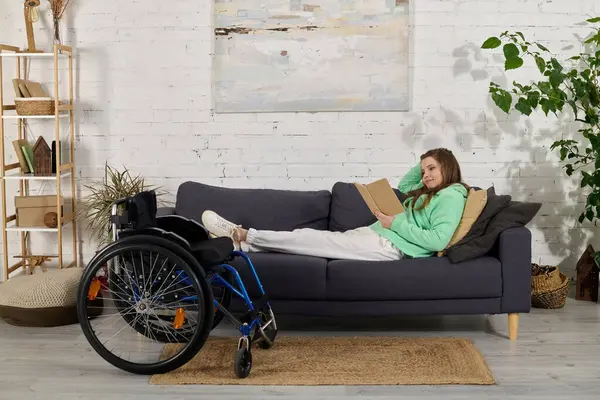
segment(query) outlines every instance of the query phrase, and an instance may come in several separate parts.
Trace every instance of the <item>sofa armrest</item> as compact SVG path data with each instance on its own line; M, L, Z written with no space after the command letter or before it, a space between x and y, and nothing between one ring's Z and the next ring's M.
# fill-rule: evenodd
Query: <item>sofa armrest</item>
M531 273L532 251L532 236L530 230L524 227L505 229L499 236L497 246L497 254L502 266L502 278L503 292L501 304L501 309L502 313L516 313L529 312L531 308Z
M175 207L158 207L157 209L157 213L156 215L157 217L169 215L174 215L175 213Z

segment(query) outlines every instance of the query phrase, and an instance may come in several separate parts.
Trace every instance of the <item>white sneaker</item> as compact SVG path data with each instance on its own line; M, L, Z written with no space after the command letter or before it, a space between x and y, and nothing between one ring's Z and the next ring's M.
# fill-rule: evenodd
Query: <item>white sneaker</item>
M202 222L205 227L210 233L216 237L227 237L231 238L235 242L237 242L237 238L235 234L237 232L237 228L242 225L237 225L223 218L213 211L207 209L202 215Z

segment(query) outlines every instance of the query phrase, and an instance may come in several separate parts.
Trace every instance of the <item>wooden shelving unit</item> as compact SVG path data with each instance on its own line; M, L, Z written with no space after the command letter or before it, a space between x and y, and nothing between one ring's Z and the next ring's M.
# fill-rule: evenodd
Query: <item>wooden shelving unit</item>
M52 52L28 52L15 46L5 45L0 45L0 135L3 139L0 143L0 186L2 204L1 217L1 225L3 248L3 277L6 282L11 273L25 267L27 254L26 237L26 232L55 232L57 236L57 254L48 256L58 259L58 268L66 268L77 266L76 209L76 200L74 152L73 89L73 52L70 46L55 44ZM5 136L10 138L10 134L5 130L5 120L17 120L17 134L15 139L26 139L26 129L24 121L28 119L54 119L55 141L63 147L68 144L70 159L67 163L61 162L62 151L57 151L56 162L56 169L57 173L50 176L37 176L33 174L24 172L19 162L6 164L6 151L14 151L13 147L5 148ZM53 58L53 78L55 109L55 115L31 116L16 115L16 108L14 104L4 104L4 89L15 90L12 86L8 88L3 87L3 73L4 63L8 60L16 62L16 76L10 78L20 79L23 71L23 76L27 76L28 58ZM57 215L61 215L61 179L70 176L71 187L71 210L63 212L63 218L56 228L49 228L45 226L35 227L16 227L16 214L7 215L7 204L13 197L7 198L7 181L14 180L19 180L19 191L21 195L29 195L29 183L34 180L47 181L54 181L56 186L57 206ZM10 265L9 258L8 232L16 232L20 234L21 244L20 261ZM63 259L63 227L68 224L72 224L72 231L73 261L66 264ZM66 59L68 63L68 101L61 100L59 93L59 62ZM69 137L67 141L60 139L60 123L68 117L69 131ZM63 197L67 205L67 197Z

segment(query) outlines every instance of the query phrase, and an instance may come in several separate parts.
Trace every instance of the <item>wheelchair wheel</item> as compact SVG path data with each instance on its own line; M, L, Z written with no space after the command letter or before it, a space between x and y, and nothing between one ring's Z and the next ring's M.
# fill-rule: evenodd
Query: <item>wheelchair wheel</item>
M252 354L250 348L241 347L236 353L234 364L234 372L238 378L244 378L248 377L251 371L252 365Z
M82 278L77 295L77 308L80 325L89 343L100 356L116 367L135 374L155 374L169 372L185 364L199 352L206 340L213 322L212 295L201 268L183 252L178 252L168 240L150 236L126 238L115 242L103 249L89 264ZM98 271L103 268L108 269L108 275L101 280L97 278ZM102 299L101 310L94 308L98 301Z
M262 328L262 333L260 329L258 324L255 329L255 333L252 341L257 343L261 349L268 349L274 346L274 344L278 331L275 322L275 318L272 310L269 306L267 310L262 310L258 312L258 319L259 323Z

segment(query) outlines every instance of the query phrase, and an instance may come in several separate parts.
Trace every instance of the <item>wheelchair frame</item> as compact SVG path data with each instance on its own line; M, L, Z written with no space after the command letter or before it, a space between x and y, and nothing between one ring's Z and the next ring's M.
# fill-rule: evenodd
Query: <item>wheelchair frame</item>
M221 264L208 266L212 274L203 267L205 277L200 276L196 278L206 280L209 288L215 284L220 285L242 299L248 308L247 312L238 319L227 309L229 304L222 305L210 292L210 297L213 301L214 308L208 307L214 312L210 321L215 318L217 310L232 323L241 334L234 363L234 371L239 378L244 378L248 376L252 365L251 344L256 343L263 349L267 349L273 346L277 331L277 325L273 311L266 293L254 266L248 255L242 251L234 250ZM182 223L191 224L194 228L203 231L206 235L204 240L211 240L210 235L204 226L195 220L176 215L158 216L154 213L151 217L155 222L140 229L136 226L139 216L131 213L132 198L128 197L114 201L111 210L112 241L108 246L118 246L120 238L135 236L141 234L148 234L152 236L161 237L178 246L182 252L187 252L186 257L196 259L202 268L202 261L195 257L192 250L192 244L183 232L168 231L160 227L159 220L168 218L181 219ZM256 302L252 301L238 271L232 266L227 263L236 257L240 257L246 262L257 284L261 296ZM221 276L220 272L228 272L235 282L230 282ZM190 277L184 276L182 282L192 286L192 281ZM198 295L192 295L183 300L198 301ZM140 292L133 298L136 303L143 299ZM119 215L119 208L123 204L125 208L124 215ZM114 265L114 272L119 273L119 265ZM253 329L255 329L254 338L250 338ZM145 373L157 373L145 370ZM203 326L196 329L204 329ZM155 197L151 190L154 201ZM164 367L161 372L165 372Z

